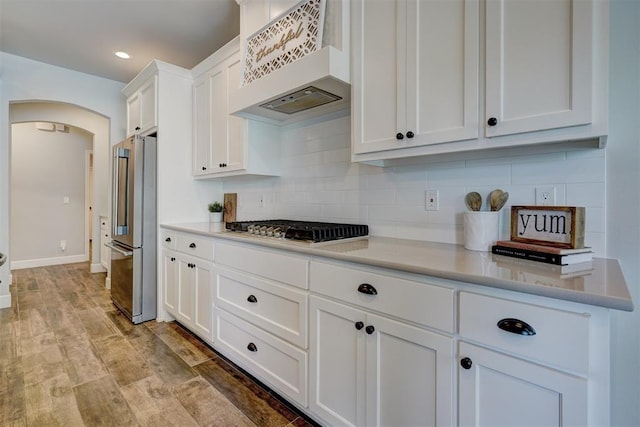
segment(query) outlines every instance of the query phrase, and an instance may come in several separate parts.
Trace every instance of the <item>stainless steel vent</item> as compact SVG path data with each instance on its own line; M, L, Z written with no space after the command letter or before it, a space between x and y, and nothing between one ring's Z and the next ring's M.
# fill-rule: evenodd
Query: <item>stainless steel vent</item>
M343 99L340 96L332 94L314 86L310 86L305 88L273 99L263 104L260 104L260 107L287 114L292 114Z

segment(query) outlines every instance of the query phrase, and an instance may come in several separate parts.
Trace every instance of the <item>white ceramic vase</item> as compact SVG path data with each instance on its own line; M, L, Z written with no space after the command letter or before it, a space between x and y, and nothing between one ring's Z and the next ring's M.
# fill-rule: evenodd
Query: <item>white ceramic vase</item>
M215 223L217 223L222 222L223 218L223 212L210 212L210 222Z

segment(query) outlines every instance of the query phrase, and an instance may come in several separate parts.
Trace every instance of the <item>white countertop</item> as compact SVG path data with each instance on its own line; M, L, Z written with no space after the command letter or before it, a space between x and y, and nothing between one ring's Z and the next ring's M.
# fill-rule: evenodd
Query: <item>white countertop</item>
M619 262L615 259L593 258L592 269L560 275L558 266L496 255L486 252L470 251L459 245L379 237L373 237L345 242L314 244L254 236L242 233L225 231L223 224L205 223L188 223L184 224L162 224L164 228L248 243L295 252L403 271L537 295L625 311L633 311L633 304Z

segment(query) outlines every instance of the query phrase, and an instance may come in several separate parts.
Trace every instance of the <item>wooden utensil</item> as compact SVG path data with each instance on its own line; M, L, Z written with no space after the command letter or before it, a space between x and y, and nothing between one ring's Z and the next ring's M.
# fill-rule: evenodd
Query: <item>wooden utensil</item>
M499 211L504 205L508 199L508 192L506 193L499 189L496 189L491 192L489 196L489 203L491 211Z
M482 206L482 198L480 194L476 192L469 192L465 197L465 203L468 209L472 211L480 211L480 210Z

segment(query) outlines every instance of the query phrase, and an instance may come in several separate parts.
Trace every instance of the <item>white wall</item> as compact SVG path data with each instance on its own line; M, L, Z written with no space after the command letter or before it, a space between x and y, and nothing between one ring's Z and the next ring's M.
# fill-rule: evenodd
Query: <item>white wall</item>
M10 221L11 225L11 238L10 243L12 268L21 265L25 266L48 265L54 263L75 262L88 260L88 256L85 252L89 236L85 236L85 225L86 211L85 188L87 184L87 151L93 150L93 135L81 129L67 126L67 132L37 130L35 122L12 124ZM66 248L62 250L60 240L66 241ZM64 197L68 197L68 203L64 203Z
M640 426L640 420L640 258L640 228L638 224L640 217L640 2L633 0L613 0L610 4L611 29L610 46L610 126L606 168L607 255L620 260L636 309L633 313L615 312L612 321L612 376L614 385L612 399L612 426Z
M125 134L126 107L121 90L124 86L122 83L61 68L0 52L0 252L11 254L9 250L9 145L10 135L9 104L24 101L50 101L74 105L83 108L87 112L97 113L107 120L105 132L94 132L94 208L95 212L93 230L99 230L98 215L107 211L108 201L107 191L109 178L109 146L122 139ZM0 307L10 306L10 296L8 288L10 275L10 261L0 268ZM58 118L43 118L32 118L28 120L41 121L49 120L70 124L87 129L82 124L70 123L68 116L65 120ZM94 259L99 259L99 253L94 253Z

